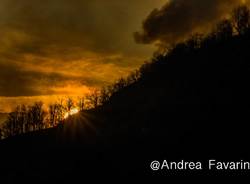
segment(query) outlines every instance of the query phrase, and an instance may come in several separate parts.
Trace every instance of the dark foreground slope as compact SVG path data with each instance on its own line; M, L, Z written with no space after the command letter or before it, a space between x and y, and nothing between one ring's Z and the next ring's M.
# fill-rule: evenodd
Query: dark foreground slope
M250 42L249 35L241 35L222 40L204 40L199 47L193 47L189 44L180 44L168 54L156 57L152 63L143 66L141 70L141 79L113 94L109 101L101 107L70 118L62 125L53 129L28 134L7 139L0 143L0 165L2 178L10 180L30 179L34 181L50 181L55 180L59 181L72 180L77 178L83 180L90 175L103 176L162 175L166 172L152 172L149 166L151 161L166 159L170 161L189 160L205 162L209 159L235 161L243 159L250 161L249 146L250 136L249 132L250 76ZM194 171L197 175L205 172L206 168L202 172ZM176 174L175 170L167 174ZM184 175L192 172L180 172ZM244 171L239 174L248 174ZM215 173L210 171L206 174ZM227 174L223 172L219 174ZM237 174L233 172L229 174Z

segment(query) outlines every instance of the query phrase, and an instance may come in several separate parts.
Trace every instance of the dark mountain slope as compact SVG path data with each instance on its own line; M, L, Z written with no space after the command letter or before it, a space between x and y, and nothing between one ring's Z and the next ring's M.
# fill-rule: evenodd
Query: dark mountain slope
M221 137L229 135L244 135L246 129L248 124L245 118L248 118L249 90L249 49L250 43L247 35L245 36L236 36L224 41L214 41L212 46L202 46L198 49L190 49L188 46L180 45L174 49L171 53L165 56L160 56L151 64L145 65L142 74L142 78L136 83L113 95L108 104L102 108L107 109L113 109L110 113L110 117L116 126L122 126L121 131L125 130L123 126L127 127L128 135L137 130L136 134L140 133L151 134L155 136L167 137L165 140L172 142L176 139L176 133L179 132L179 135L185 135L180 132L191 132L199 134L209 141L219 142ZM227 137L231 139L237 140L237 136ZM210 133L214 137L210 139ZM245 141L240 139L237 141ZM229 144L233 143L228 141Z
M0 143L1 151L1 167L3 175L10 180L15 176L46 181L54 179L63 181L68 178L82 178L84 174L105 175L127 175L152 174L149 165L152 160L163 159L172 159L205 160L213 158L232 159L238 160L249 157L248 143L250 138L249 129L249 112L250 52L250 34L230 36L228 39L206 37L200 41L193 39L178 45L166 54L155 57L152 62L143 66L140 71L141 76L139 80L121 89L112 95L108 101L100 107L70 118L63 124L53 129L28 134L7 139Z

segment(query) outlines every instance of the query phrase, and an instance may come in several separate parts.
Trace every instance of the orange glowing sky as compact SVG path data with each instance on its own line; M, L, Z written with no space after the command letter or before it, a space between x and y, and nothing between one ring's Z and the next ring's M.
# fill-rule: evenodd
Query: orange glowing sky
M23 103L32 103L33 101L42 100L49 103L61 96L78 96L86 94L94 88L99 88L107 84L111 83L118 78L126 75L132 70L139 67L145 60L149 58L153 50L151 46L147 46L137 45L133 39L133 32L137 30L142 21L153 8L159 7L166 1L160 0L133 0L123 1L111 0L107 1L99 0L43 0L45 1L31 0L22 1L16 0L0 0L0 36L0 112L9 111L18 104Z
M27 0L23 1L17 0L0 0L0 72L0 112L8 112L17 105L24 103L28 104L38 100L50 103L62 96L83 96L95 88L99 88L113 82L117 79L128 74L150 58L156 48L150 43L161 42L167 43L184 37L195 30L207 29L208 24L228 13L232 6L238 5L241 0L188 0L105 0ZM140 44L136 43L133 35L137 30L138 42L151 44Z

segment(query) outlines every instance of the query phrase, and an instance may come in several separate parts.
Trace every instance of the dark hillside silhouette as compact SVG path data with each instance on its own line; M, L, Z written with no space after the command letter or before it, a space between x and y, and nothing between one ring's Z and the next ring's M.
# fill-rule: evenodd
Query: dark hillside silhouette
M241 160L249 157L248 143L250 138L249 130L250 92L250 16L249 9L244 6L238 8L232 13L232 17L218 23L209 35L194 35L184 42L174 45L164 53L156 54L151 62L145 64L126 79L121 79L113 85L94 92L92 96L86 97L93 107L88 110L81 109L81 113L68 119L63 123L53 128L4 139L0 144L2 154L0 167L9 173L5 176L19 175L23 177L37 177L41 180L46 180L51 177L62 181L70 176L82 178L84 174L91 173L97 175L149 175L153 174L148 166L152 160L170 158L179 160L185 158L191 160L216 158ZM44 170L47 170L48 178L44 177ZM39 128L39 118L34 126ZM24 150L19 155L18 150ZM70 102L68 108L72 108Z

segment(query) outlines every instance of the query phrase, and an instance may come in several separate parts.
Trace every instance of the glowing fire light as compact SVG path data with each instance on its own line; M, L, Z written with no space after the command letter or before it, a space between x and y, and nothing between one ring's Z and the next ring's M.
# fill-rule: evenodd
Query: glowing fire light
M67 119L69 116L79 113L79 110L76 108L74 108L69 111L70 112L65 113L64 118L65 119Z

